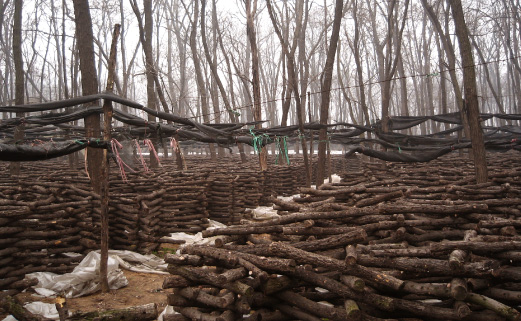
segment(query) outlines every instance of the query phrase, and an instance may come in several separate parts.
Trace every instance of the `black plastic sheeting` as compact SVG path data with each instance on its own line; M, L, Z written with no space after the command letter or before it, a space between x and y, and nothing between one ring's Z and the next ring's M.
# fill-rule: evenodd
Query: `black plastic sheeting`
M84 140L78 140L63 142L48 142L41 144L26 145L16 144L0 144L0 161L11 161L15 162L20 161L35 161L46 160L67 155L81 150L87 147L100 148L106 148L109 146L106 142L96 139Z
M104 99L115 102L134 108L138 109L142 109L145 107L143 105L108 92L104 92L102 93L78 97L73 98L59 101L22 105L4 106L0 107L0 112L17 112L22 113L32 112L53 110L94 102L99 100Z
M423 151L415 153L405 153L400 151L380 151L361 146L351 149L345 153L345 158L355 153L359 153L386 161L395 162L428 162L458 149L471 148L471 143L468 142L440 148L427 151ZM521 141L497 140L490 140L485 142L485 147L487 150L499 152L505 152L511 150L521 151Z
M462 131L460 112L428 116L397 116L389 118L389 130L404 130L418 125L429 120L455 125L454 128L427 135L407 135L393 132L381 133L381 120L369 126L364 126L342 122L324 125L315 122L304 124L304 133L300 132L296 125L282 127L278 126L260 129L246 128L263 122L219 124L202 124L191 119L177 116L166 112L153 110L133 101L106 92L100 94L85 96L59 101L36 104L0 107L0 112L40 112L70 107L94 102L103 99L119 103L145 112L161 119L163 122L150 121L115 108L113 117L127 126L113 128L114 134L127 138L164 138L173 136L182 141L193 141L223 145L233 145L240 143L259 146L271 143L278 136L286 136L295 139L302 136L315 138L318 130L327 127L329 142L343 144L375 143L384 147L400 151L399 153L385 152L359 147L353 150L379 158L392 161L427 161L445 154L455 149L470 147L470 141L450 134ZM0 137L5 142L17 143L12 140L14 127L24 124L26 139L38 140L55 139L53 144L36 145L0 144L0 160L21 161L42 160L65 155L84 148L80 142L84 141L90 144L92 140L80 140L56 143L60 140L86 136L84 128L68 124L93 114L103 112L102 108L95 104L82 107L69 108L66 112L50 112L46 114L0 120ZM510 149L518 150L517 141L521 139L521 126L506 125L499 127L483 127L486 148L502 151ZM494 117L509 121L521 119L521 114L480 114L481 120L485 121ZM368 132L373 133L373 138L361 138L360 135ZM402 150L422 152L418 154L400 153ZM99 143L100 148L104 148L105 143ZM59 134L66 139L55 136Z

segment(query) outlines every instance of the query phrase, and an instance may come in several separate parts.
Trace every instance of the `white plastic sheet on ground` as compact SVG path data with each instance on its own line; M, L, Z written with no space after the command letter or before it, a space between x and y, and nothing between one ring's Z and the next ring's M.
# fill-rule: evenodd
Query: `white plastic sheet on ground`
M340 182L342 178L336 174L332 174L331 177L331 183L338 183ZM328 178L324 180L324 184L330 183L329 180L329 178Z
M56 308L55 304L39 302L32 302L24 304L24 308L26 309L30 312L36 315L40 315L45 317L46 318L50 319L59 320L59 314Z
M181 314L174 310L173 306L167 305L163 311L160 314L157 319L157 321L163 321L164 319L164 315L177 314Z
M181 244L179 248L181 248L184 246L193 244L204 245L215 245L215 240L218 236L213 237L203 238L202 234L203 233L199 232L194 235L182 232L178 232L176 233L171 233L169 238L176 240L183 240L186 242L183 244ZM209 221L210 226L206 229L212 230L210 229L221 228L226 227L226 225L216 221L210 220Z
M260 206L252 210L253 218L256 220L265 220L270 219L276 217L278 217L277 210L275 210L272 206L270 207L264 206Z
M79 297L93 293L101 289L99 281L99 273L100 255L99 251L93 251L88 254L72 272L60 275L49 272L37 272L26 275L26 278L36 278L39 282L34 288L37 293L46 297L51 297L60 294L68 298ZM119 267L137 272L169 274L166 271L167 264L161 259L153 255L143 255L129 251L124 251L110 250L108 261L108 279L110 289L118 289L127 285L128 281Z

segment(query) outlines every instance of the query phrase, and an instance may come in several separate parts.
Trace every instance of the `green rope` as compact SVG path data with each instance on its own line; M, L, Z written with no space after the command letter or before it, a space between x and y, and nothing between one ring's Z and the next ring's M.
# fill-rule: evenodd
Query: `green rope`
M74 140L74 142L80 145L85 145L85 143L79 140Z
M287 140L287 136L283 136L284 152L284 156L285 156L287 161L287 165L290 165L290 161L288 153Z
M397 143L399 153L402 153L402 151L399 143Z
M269 135L267 134L255 135L255 132L254 134L253 129L249 129L251 136L252 134L252 139L254 150L257 153L259 153L262 148L264 144L263 145L264 142L269 143L270 141L271 140Z
M275 160L275 164L278 164L278 159L280 154L281 156L285 158L288 165L290 165L290 162L288 153L287 140L287 136L280 137L276 136L275 139L276 147L279 153L276 157ZM281 145L281 141L282 139L282 143Z
M279 151L279 155L281 151L280 143L280 139L277 135L275 138L276 149ZM280 157L276 156L275 159L275 164L278 165L278 158Z

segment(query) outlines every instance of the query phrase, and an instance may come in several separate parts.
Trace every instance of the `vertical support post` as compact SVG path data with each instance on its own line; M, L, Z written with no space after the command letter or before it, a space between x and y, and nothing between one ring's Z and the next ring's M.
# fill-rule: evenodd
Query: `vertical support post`
M314 132L311 128L310 133L310 147L309 170L309 174L308 174L312 182L313 180L313 165L314 145ZM311 102L310 96L310 92L308 90L307 94L308 110L309 123L311 124L312 123Z
M110 167L108 161L108 149L103 149L102 169L101 192L101 241L100 274L100 283L102 288L102 292L106 294L110 290L108 282L108 253L109 231L109 179ZM114 27L112 42L108 65L108 73L106 91L109 92L113 92L115 73L116 61L117 43L120 32L120 25L117 23ZM103 108L104 116L104 131L103 138L108 144L111 140L112 120L113 109L111 100L104 100Z

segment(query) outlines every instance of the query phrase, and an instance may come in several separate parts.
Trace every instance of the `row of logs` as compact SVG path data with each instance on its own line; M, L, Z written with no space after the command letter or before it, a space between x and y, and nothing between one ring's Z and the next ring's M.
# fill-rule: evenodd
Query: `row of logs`
M185 241L164 238L171 233L180 232L197 233L209 226L209 219L215 219L227 224L238 223L246 216L245 208L254 208L269 201L272 195L295 193L297 188L293 167L278 166L265 173L259 172L256 164L239 167L226 163L219 165L202 162L192 171L178 172L174 164L166 163L158 169L150 171L133 172L126 170L126 181L115 167L111 169L109 210L110 248L136 251L146 253L153 251L162 243L181 243ZM0 289L22 289L26 284L20 283L26 273L45 271L61 273L70 271L89 251L99 249L100 239L100 197L93 192L83 167L78 170L70 170L60 159L37 163L23 163L20 177L10 177L7 163L0 164L0 186L0 270ZM81 254L74 257L65 256L68 251Z
M381 163L362 163L361 173L339 183L323 185L320 189L301 189L301 194L290 201L273 199L281 216L273 219L203 231L203 237L218 236L214 246L191 245L182 247L180 254L166 256L171 276L166 278L163 287L173 289L167 299L177 313L166 316L164 320L286 320L290 318L302 320L379 320L383 319L464 320L521 320L518 307L521 303L521 236L517 233L521 223L521 173L516 155L490 155L489 164L490 183L478 184L472 183L472 169L468 161L449 156L424 165L397 164L383 167ZM510 169L505 169L501 163L509 163ZM344 173L345 178L353 173Z

